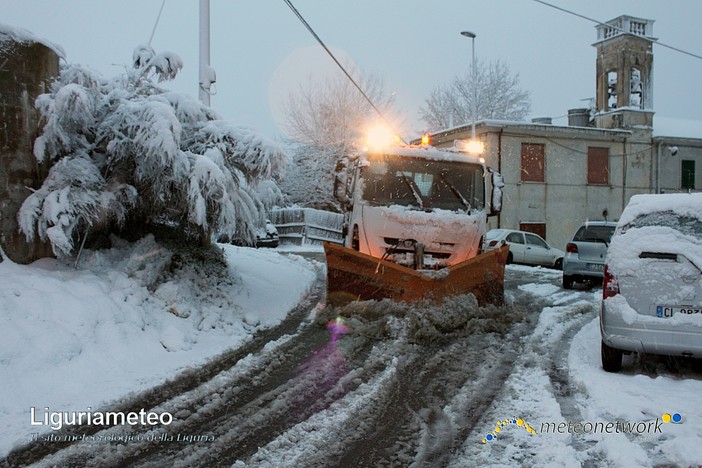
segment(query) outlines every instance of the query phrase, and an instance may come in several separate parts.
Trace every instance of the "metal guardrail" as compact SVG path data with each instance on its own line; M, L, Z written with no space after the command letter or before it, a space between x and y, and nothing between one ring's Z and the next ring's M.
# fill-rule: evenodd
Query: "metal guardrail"
M308 208L284 208L271 210L269 217L270 221L276 226L281 243L300 245L318 245L325 241L343 244L342 230L343 226L343 214Z

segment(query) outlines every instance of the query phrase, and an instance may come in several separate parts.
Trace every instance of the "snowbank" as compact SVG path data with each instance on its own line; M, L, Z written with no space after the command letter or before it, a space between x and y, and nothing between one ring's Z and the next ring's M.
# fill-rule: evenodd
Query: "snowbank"
M35 429L30 423L30 407L61 411L85 411L87 407L96 408L112 400L156 385L183 369L203 362L227 349L241 345L257 330L275 325L303 298L316 276L313 265L297 255L284 256L276 252L221 245L226 257L228 278L223 279L214 273L183 267L168 277L159 279L163 266L174 263L174 255L149 237L133 244L122 243L111 250L85 252L78 269L64 262L46 258L26 266L5 261L0 264L0 362L3 371L0 381L0 457L7 453L13 445L27 442Z
M697 423L700 413L700 403L696 397L702 388L700 381L694 378L682 378L676 375L647 376L638 366L630 372L608 373L601 370L599 345L600 337L598 318L587 325L574 337L569 358L569 365L574 382L585 390L586 398L581 401L583 416L586 420L659 422L657 430L649 431L607 441L607 437L614 438L609 434L603 435L594 450L600 450L617 466L625 466L642 459L648 462L640 453L642 444L656 447L651 451L660 457L659 462L671 463L677 466L697 466L702 460L702 427ZM664 414L680 414L682 419L679 424L663 421Z
M680 370L674 372L649 359L648 370L638 355L624 356L625 369L618 373L605 373L600 364L600 335L598 313L602 290L562 290L556 287L561 272L533 269L533 273L540 274L544 280L520 286L521 290L546 299L552 304L541 311L534 331L525 338L525 347L500 396L483 416L476 433L486 435L495 433L497 424L506 418L520 418L538 432L532 434L510 421L494 440L483 443L473 434L462 446L462 458L452 466L608 466L626 468L633 466L698 466L702 460L702 429L697 422L702 408L696 396L702 389L697 365L680 363ZM529 267L509 265L509 270L524 271ZM651 372L652 362L660 366Z

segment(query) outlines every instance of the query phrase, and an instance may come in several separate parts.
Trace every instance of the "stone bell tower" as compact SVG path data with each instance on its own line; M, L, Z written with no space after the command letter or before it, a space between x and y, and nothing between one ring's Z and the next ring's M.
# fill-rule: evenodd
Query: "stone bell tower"
M636 18L624 15L597 26L597 41L592 45L597 48L596 71L596 108L595 123L598 128L617 128L652 127L653 109L653 89L652 82L653 60L652 44L658 39L652 37L653 20Z

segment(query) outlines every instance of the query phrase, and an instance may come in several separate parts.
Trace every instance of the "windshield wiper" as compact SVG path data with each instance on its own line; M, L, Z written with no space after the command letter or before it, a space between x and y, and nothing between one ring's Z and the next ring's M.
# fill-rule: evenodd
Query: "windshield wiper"
M415 198L419 205L420 209L424 209L424 205L422 200L421 195L415 188L414 185L410 179L403 172L401 176L403 180L407 185L408 185Z
M460 200L468 210L470 213L471 207L469 202L465 198L462 194L445 176L443 172L441 172L440 177L444 182L450 189Z

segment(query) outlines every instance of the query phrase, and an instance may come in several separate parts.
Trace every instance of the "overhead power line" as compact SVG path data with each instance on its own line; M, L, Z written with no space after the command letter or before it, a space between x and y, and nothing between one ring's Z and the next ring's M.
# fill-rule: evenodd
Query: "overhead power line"
M163 0L158 14L154 24L150 38L148 43L150 46L157 28L165 3L166 0Z
M283 0L286 4L327 53L346 76L385 123L387 125L392 128L394 128L385 117L381 111L370 98L367 94L335 56L300 13L295 7L290 0ZM403 138L403 143L406 143Z
M629 31L624 30L613 25L596 20L583 15L568 9L557 6L547 2L543 0L532 0L536 2L555 9L572 15L592 22L597 24L607 26L625 33L628 33ZM654 41L654 43L660 46L685 54L698 59L702 59L702 56L664 43L659 41Z

